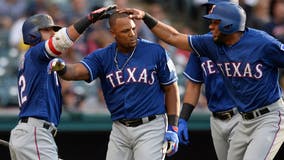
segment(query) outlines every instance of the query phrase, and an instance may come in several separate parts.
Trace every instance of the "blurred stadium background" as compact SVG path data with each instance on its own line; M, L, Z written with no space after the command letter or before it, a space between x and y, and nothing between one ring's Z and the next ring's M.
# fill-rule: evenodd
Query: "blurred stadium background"
M208 32L207 25L205 21L200 17L205 13L205 9L200 6L208 0L94 0L0 0L0 109L0 138L9 141L9 132L17 123L18 106L17 97L17 67L19 57L23 56L27 48L22 41L21 27L25 19L30 16L37 13L49 13L54 19L56 24L67 26L71 24L76 20L94 9L111 4L116 4L120 7L133 7L140 8L147 11L156 18L177 28L180 32L194 34ZM67 160L80 159L91 159L98 160L105 159L108 137L111 126L111 122L108 111L107 111L100 88L100 83L97 79L94 83L88 84L84 82L70 82L62 81L64 102L62 120L59 126L59 132L55 139L59 149L59 153L62 158ZM216 158L210 134L209 117L206 100L202 91L197 108L189 122L191 141L190 146L180 146L179 152L174 156L167 159L181 159L185 160L190 159L214 160ZM265 30L283 42L284 38L284 0L240 0L240 4L247 12L248 21L247 22L248 26ZM77 42L72 49L65 51L67 52L63 58L70 63L79 61L83 57L97 48L102 48L114 41L106 28L108 28L107 21L101 21L96 23L86 31ZM179 83L181 100L183 96L185 83L185 79L182 75L183 70L187 62L190 53L173 47L166 44L155 37L143 23L137 21L137 31L140 37L159 43L165 47L173 59L176 66L179 77ZM9 153L7 148L0 146L0 160L9 160ZM281 149L275 159L279 159L284 156L284 149ZM283 75L282 70L279 79L280 84L284 85Z

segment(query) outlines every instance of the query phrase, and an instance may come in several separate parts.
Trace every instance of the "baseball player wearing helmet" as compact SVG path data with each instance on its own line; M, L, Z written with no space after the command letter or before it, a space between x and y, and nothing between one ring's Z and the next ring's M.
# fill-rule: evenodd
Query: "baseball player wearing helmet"
M11 132L9 144L10 144L10 155L13 160L29 160L33 159L50 160L57 160L58 158L57 147L53 137L56 135L61 113L62 100L61 91L61 86L57 76L56 72L48 72L48 65L50 60L61 55L62 51L72 46L74 42L87 27L96 21L107 16L109 10L114 7L107 7L91 12L88 16L84 17L74 24L67 28L58 26L54 24L52 17L46 14L37 14L30 17L25 21L22 27L23 37L24 43L31 46L20 61L18 76L18 98L20 110L19 117L19 122Z
M187 122L198 101L200 93L202 83L206 84L205 85L205 93L208 104L208 107L212 114L210 118L211 134L213 141L214 146L217 156L218 160L227 160L227 155L231 140L234 135L235 129L241 117L237 110L236 105L233 100L229 95L224 85L223 78L221 74L218 70L216 65L211 60L206 57L198 57L193 53L191 54L184 72L183 71L184 76L188 79L186 87L186 91L184 95L183 106L182 110L180 114L179 125L179 129L178 134L180 143L186 145L189 143L189 138L188 131ZM224 1L231 1L234 3L238 3L238 1L228 0L209 0L208 3L202 5L207 7L207 11L210 11L214 4Z
M180 102L177 81L177 77L174 64L168 55L165 49L158 45L142 39L137 38L136 28L134 21L128 17L128 14L122 13L115 13L109 18L110 30L116 41L105 48L97 50L82 59L80 63L70 64L65 64L61 59L55 59L51 61L51 70L60 72L62 78L66 80L83 80L90 82L98 78L100 78L102 88L107 107L110 112L113 123L109 140L106 160L144 160L146 159L159 160L164 159L166 154L170 156L177 152L178 144L177 128ZM57 66L64 66L63 69Z
M278 68L284 68L284 44L262 31L246 27L246 13L240 6L229 2L220 2L213 6L212 11L203 17L211 21L209 28L212 34L194 35L188 35L180 33L172 27L159 21L139 9L130 8L119 11L124 12L131 13L130 18L142 19L156 36L175 47L195 52L198 56L207 57L215 63L219 71L223 75L224 83L228 93L232 98L238 109L241 114L242 118L235 130L235 134L230 143L227 159L232 160L255 159L273 159L284 141L284 106L281 93L281 89L278 83Z

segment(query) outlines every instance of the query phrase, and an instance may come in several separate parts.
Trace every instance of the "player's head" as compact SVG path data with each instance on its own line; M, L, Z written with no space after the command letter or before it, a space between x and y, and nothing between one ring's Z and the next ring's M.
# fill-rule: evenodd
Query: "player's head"
M126 13L119 13L115 12L117 13L112 14L109 19L110 31L112 34L118 45L118 47L122 48L126 50L132 49L136 46L137 42L137 37L136 26L133 20L128 17L130 16Z
M202 16L206 19L210 20L211 22L209 29L212 31L214 28L214 26L218 25L218 28L221 33L227 35L240 31L244 31L245 30L246 20L246 14L243 8L236 4L228 2L220 2L213 6L213 7L209 14Z
M31 45L35 45L41 41L47 35L42 35L46 32L41 33L42 29L44 31L54 30L52 31L58 31L61 27L54 24L52 17L47 14L37 14L35 15L34 15L25 20L25 21L22 28L23 38L25 44Z
M239 0L208 0L208 2L201 5L206 7L206 8L207 13L206 11L207 15L212 8L214 4L215 6L217 3L224 2L229 2L237 4L239 4Z

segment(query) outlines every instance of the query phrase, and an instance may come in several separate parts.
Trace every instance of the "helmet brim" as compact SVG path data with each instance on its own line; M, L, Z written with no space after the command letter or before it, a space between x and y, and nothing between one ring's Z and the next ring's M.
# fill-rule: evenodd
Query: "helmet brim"
M61 26L55 25L56 26L52 26L53 30L56 32L62 28Z
M220 20L222 19L218 16L214 14L209 14L205 15L202 17L208 20Z

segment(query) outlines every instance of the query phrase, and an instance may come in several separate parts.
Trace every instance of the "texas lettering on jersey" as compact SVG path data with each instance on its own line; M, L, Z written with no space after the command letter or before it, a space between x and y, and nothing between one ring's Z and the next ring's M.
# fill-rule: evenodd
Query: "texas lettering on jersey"
M235 77L242 78L240 77L254 78L258 79L262 77L263 76L262 67L264 65L260 64L257 64L254 66L248 63L236 62L226 62L224 63L217 63L217 65L220 71L227 77ZM214 63L210 60L208 60L203 62L202 62L201 66L206 76L209 74L219 73Z
M155 70L151 71L150 71L145 68L142 68L144 69L138 71L136 67L134 68L125 68L125 69L124 73L122 70L118 70L114 72L112 72L106 75L106 79L109 81L113 88L114 88L121 85L129 83L142 83L152 85L155 81L155 76L156 72ZM124 75L125 73L126 77L125 79Z

